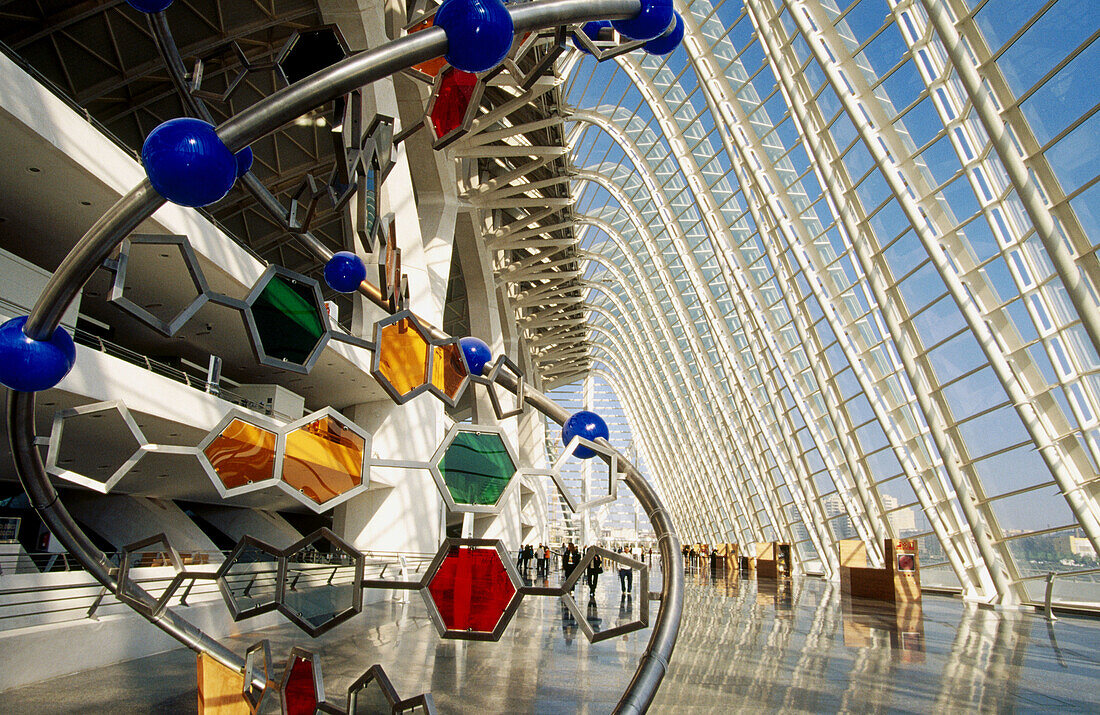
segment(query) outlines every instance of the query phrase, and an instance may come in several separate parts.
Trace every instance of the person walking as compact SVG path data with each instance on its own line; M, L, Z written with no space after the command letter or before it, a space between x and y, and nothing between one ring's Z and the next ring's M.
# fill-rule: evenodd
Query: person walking
M544 545L540 542L535 552L536 566L536 576L544 576L545 564Z
M627 598L628 594L632 594L633 586L633 568L620 562L618 570L621 590L621 599ZM626 550L621 548L620 553L626 554Z
M587 581L590 594L590 603L595 603L595 593L599 576L603 571L603 560L597 553L588 566L586 570Z
M563 568L565 572L565 578L568 579L579 564L581 559L578 548L571 542L569 542L563 561Z

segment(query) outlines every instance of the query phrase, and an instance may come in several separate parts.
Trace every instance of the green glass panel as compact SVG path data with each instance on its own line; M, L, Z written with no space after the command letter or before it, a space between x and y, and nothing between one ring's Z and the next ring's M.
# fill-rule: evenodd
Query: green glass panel
M499 435L492 433L458 432L439 464L439 468L454 501L459 504L486 505L496 504L516 469Z
M252 307L252 312L264 353L268 356L301 365L305 363L326 330L321 312L311 287L276 274L266 285Z

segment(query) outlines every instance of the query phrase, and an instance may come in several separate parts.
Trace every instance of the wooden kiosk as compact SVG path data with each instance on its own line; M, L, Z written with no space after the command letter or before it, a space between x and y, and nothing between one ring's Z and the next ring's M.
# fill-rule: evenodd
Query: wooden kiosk
M920 602L921 596L917 542L912 539L885 539L884 544L885 568L869 568L865 543L859 540L843 540L839 542L840 556L840 578L842 595L895 603Z
M730 572L736 570L739 566L739 560L738 555L739 551L738 544L734 543L724 543L716 545L715 552L719 558L719 567L725 571Z
M791 577L792 571L791 548L790 544L781 542L771 542L756 545L756 570L758 578L787 579Z

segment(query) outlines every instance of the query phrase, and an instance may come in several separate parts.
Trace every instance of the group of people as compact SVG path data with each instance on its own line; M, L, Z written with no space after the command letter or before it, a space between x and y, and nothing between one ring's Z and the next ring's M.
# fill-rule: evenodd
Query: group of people
M535 560L536 570L536 576L548 576L551 553L549 546L541 543L536 547L529 544L521 545L518 554L518 567L525 573L529 572L532 560Z
M713 572L725 567L726 563L726 556L719 553L718 548L712 548L705 544L698 544L694 545L682 545L682 553L686 568L694 568L706 566L709 562L710 570Z
M581 551L572 541L562 544L560 552L556 552L547 545L540 542L537 546L529 544L521 545L518 551L517 564L522 574L529 574L533 560L535 567L535 577L549 577L555 555L559 556L563 580L567 580L581 563L582 557ZM582 582L589 587L590 599L594 600L600 574L604 572L604 559L597 553L586 567ZM618 572L622 599L630 598L633 590L633 569L625 564L618 563ZM618 547L615 552L635 561L642 562L650 561L651 551L648 553L637 545L630 547Z

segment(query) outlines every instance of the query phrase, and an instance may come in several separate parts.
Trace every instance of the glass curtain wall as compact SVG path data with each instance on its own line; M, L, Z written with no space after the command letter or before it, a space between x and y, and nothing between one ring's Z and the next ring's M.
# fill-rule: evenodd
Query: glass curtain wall
M1042 600L1047 572L1058 572L1056 600L1100 603L1097 554L1100 433L1096 236L1100 236L1100 200L1096 173L1098 88L1087 78L1097 63L1100 6L1083 0L1019 3L1002 0L861 0L849 4L803 0L699 0L678 4L687 28L684 46L663 59L636 52L599 64L574 52L564 62L576 204L587 281L592 356L618 395L685 542L789 541L805 571L835 573L837 539L862 538L880 560L882 538L919 538L925 584L959 588L970 598L1007 604Z

